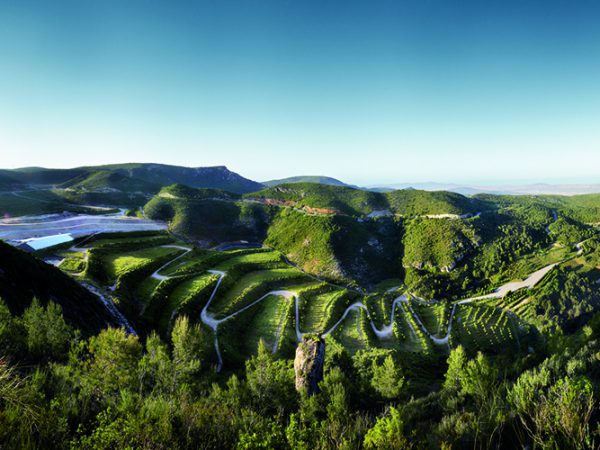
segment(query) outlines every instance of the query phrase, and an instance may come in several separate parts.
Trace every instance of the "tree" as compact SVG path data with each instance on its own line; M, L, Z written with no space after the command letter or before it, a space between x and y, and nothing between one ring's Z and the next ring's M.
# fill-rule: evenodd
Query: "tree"
M246 376L248 385L250 392L259 411L264 413L272 411L282 414L295 405L296 392L294 386L294 372L290 361L278 360L274 359L272 353L267 347L262 338L259 342L257 355L252 357L246 364Z
M285 431L287 440L291 448L299 450L311 450L319 448L319 439L322 433L319 418L320 408L318 395L308 396L305 391L301 391L298 411L291 414L288 425Z
M371 380L371 384L376 391L385 399L391 399L398 398L401 393L404 386L404 379L402 375L400 367L397 365L391 355L388 355L381 365L377 365L375 361L373 361L373 376Z
M593 397L592 383L585 377L565 377L552 384L550 373L545 367L538 371L531 371L523 373L508 393L509 400L527 433L529 439L542 448L575 448L579 449L594 448L591 426L591 419L596 403Z
M155 332L152 332L146 341L145 349L145 353L140 360L138 366L138 372L140 380L140 389L149 392L154 392L165 393L172 389L172 380L173 366L166 346Z
M103 396L117 398L122 390L127 390L138 391L139 383L136 369L142 352L142 347L137 337L133 335L127 335L123 329L108 328L89 340L89 347L90 359L86 365L87 370L90 380Z
M172 382L174 387L176 386L189 385L194 383L194 376L200 371L201 365L201 361L204 351L204 334L198 324L191 325L187 316L178 317L175 323L171 335L173 350L173 377Z
M338 367L334 367L332 370L328 371L320 385L322 398L327 419L321 422L321 434L324 440L322 443L322 448L354 448L358 446L360 442L354 442L357 438L358 433L355 427L354 419L355 415L350 409L348 395L350 390L349 381L343 373Z
M375 424L366 434L364 440L364 445L366 449L388 450L395 450L408 449L412 448L412 444L407 438L404 431L405 425L403 417L400 410L393 407L391 407L388 413L382 417L378 418Z
M13 317L10 311L2 299L0 297L0 355L7 356L18 356L22 354L25 343L24 337L25 333L20 322Z
M463 393L474 396L479 399L486 397L491 391L494 384L497 380L498 376L498 371L481 352L478 352L476 358L468 361L460 378Z
M40 421L40 410L36 402L38 399L32 396L26 385L26 381L11 368L6 361L0 359L0 448L20 448L25 448L32 447L32 436Z
M448 367L445 378L444 385L444 389L451 390L461 390L461 381L464 375L464 371L467 361L466 353L463 347L460 345L451 350L451 351L447 361L448 363Z
M25 311L23 315L22 320L27 335L26 340L27 348L32 356L38 358L51 357L58 358L62 358L66 357L70 343L74 334L72 329L64 320L61 307L53 302L49 302L45 308L41 306L38 300L34 298L31 305Z

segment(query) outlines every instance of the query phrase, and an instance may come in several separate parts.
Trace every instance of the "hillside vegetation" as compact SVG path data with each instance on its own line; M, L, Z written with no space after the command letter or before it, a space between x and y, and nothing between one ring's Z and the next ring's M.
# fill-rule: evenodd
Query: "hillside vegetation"
M449 214L453 215L476 214L485 206L480 201L469 199L459 194L447 192L434 192L411 190L405 190L382 193L341 186L332 186L313 183L297 183L280 185L246 195L250 198L269 199L285 202L297 207L304 207L319 208L349 215L366 215L376 212L388 211L392 214L397 214L410 217L425 215L436 215Z
M542 251L553 243L570 247L594 235L594 230L561 210L551 208L547 200L526 197L486 196L473 200L457 194L408 190L382 194L343 187L301 183L274 187L240 197L221 191L198 190L177 186L165 188L147 204L145 210L148 217L168 221L176 234L210 245L237 240L262 242L282 252L294 263L309 273L369 288L388 278L404 278L404 269L408 269L408 285L418 293L437 297L441 292L451 297L466 289L480 291L496 281L515 274L514 262L527 255ZM390 199L404 214L391 215Z
M419 219L408 222L405 229L403 266L420 269L427 268L438 268L443 271L449 272L478 245L478 238L473 227L468 223L455 220L438 220Z
M243 240L264 243L284 253L290 260L309 273L346 282L375 283L386 277L392 277L400 265L401 239L398 223L390 218L382 218L377 221L360 222L345 216L326 214L311 214L291 208L245 201L231 194L220 191L198 190L175 186L164 189L144 207L146 217L168 221L173 232L210 245L228 241Z
M0 170L0 190L10 190L20 186L20 183L11 176L10 171L4 170Z
M258 205L246 202L238 201L239 196L223 191L212 189L194 189L179 185L175 185L163 189L143 207L147 218L158 220L168 221L173 232L179 235L188 237L195 240L209 243L238 240L260 240L265 236L268 219L268 209Z

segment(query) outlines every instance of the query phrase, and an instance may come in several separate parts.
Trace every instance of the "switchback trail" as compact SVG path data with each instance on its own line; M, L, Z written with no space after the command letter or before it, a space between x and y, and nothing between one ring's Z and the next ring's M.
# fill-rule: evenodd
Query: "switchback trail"
M491 294L463 299L453 304L446 332L443 337L434 336L425 326L417 313L413 309L408 296L404 294L399 296L393 300L392 304L390 321L379 328L375 324L365 304L361 302L355 302L347 307L337 322L320 335L324 338L332 334L343 322L351 311L365 310L374 334L380 339L388 339L393 337L393 328L397 306L404 303L407 311L403 314L410 314L417 325L432 342L437 345L448 345L454 316L458 307L475 301L494 298L502 298L510 292L526 288L531 290L556 264L551 264L534 272L526 280L509 282L499 287ZM261 302L270 296L277 296L294 301L295 317L295 332L297 341L300 341L305 333L300 328L299 293L288 290L272 290L245 306L220 319L216 319L209 309L218 292L226 273L218 270L210 270L207 272L219 277L207 302L200 313L200 321L214 331L215 352L217 356L217 372L223 368L223 362L218 339L218 328L220 324L229 320ZM123 326L129 333L136 334L134 329L116 307L113 302L93 286L86 283L81 283L89 290L98 296L119 324ZM174 245L166 245L162 247L182 249L183 253L170 260L154 272L151 277L161 282L178 276L160 275L161 271L190 252L191 248ZM285 316L284 312L276 332L273 353L277 350ZM425 304L431 304L436 302L422 299L411 295L415 300ZM87 254L90 248L72 247L72 251L83 251ZM411 321L406 320L414 334L416 331Z
M510 292L526 288L531 290L556 264L552 264L532 273L526 280L509 282L497 288L495 292L482 296L467 298L454 303L449 318L446 333L443 337L434 336L425 326L419 316L412 307L406 294L393 299L390 322L384 325L381 329L376 326L370 315L366 306L361 302L356 302L347 307L338 321L320 336L324 338L331 334L346 318L350 312L362 309L366 312L373 332L380 339L388 339L393 337L393 328L396 310L399 304L404 303L416 323L435 345L448 345L452 327L453 318L458 306L480 300L494 298L502 298ZM295 326L296 338L299 342L305 333L300 329L299 296L297 292L286 290L274 290L267 293L256 300L234 312L220 319L216 319L209 311L210 306L216 296L226 272L213 270L207 272L220 276L207 302L201 312L200 321L213 330L214 334L214 346L218 361L217 372L223 368L223 360L220 350L218 339L218 326L259 303L270 296L280 296L295 302ZM180 248L187 251L164 265L154 273L153 277L162 280L171 278L165 275L159 275L160 270L169 265L186 254L191 250L184 247L170 246ZM282 316L275 338L275 344L273 348L273 353L277 350L284 318ZM415 297L420 302L426 304L433 303L426 300ZM411 322L407 321L412 331L416 331Z

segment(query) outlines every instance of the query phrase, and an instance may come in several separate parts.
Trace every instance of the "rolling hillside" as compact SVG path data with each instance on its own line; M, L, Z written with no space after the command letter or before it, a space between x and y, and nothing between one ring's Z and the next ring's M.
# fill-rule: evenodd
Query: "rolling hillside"
M206 246L237 240L262 242L280 251L306 272L330 279L367 286L371 286L385 279L402 277L403 266L451 271L478 243L474 228L459 219L420 217L416 219L365 214L384 208L387 197L381 194L349 188L307 184L275 187L241 197L221 191L192 189L177 185L162 189L144 208L147 217L170 222L170 228L176 235L190 238ZM451 211L464 212L455 205L470 204L468 198L444 204L448 209L442 210L441 193L432 193L432 206L428 208L420 192L404 202L404 210L428 212ZM457 200L450 194L450 200ZM408 253L404 255L405 246Z
M388 215L395 214L412 217L422 215L454 215L475 214L487 206L483 202L465 197L455 193L408 190L395 191L387 193L369 191L343 186L333 186L311 183L282 184L255 193L247 194L246 197L267 201L286 202L291 206L316 208L355 216L372 214L377 215Z
M44 212L59 212L74 210L80 205L88 205L129 208L134 209L142 206L163 187L176 183L196 188L222 189L229 192L241 194L250 192L263 188L262 184L246 179L222 166L214 167L192 168L155 164L122 164L118 165L84 167L72 169L57 169L29 168L0 171L0 190L16 190L20 203L16 204L13 197L7 193L0 195L0 211L11 216L26 214L37 209ZM39 200L40 197L51 198L51 201Z
M248 193L262 188L261 184L247 179L234 172L229 171L225 166L205 167L193 168L160 164L123 164L121 165L112 165L84 168L90 171L104 170L122 173L133 179L138 179L155 185L166 186L177 183L192 187L221 189L236 193Z
M21 183L14 179L13 175L10 171L6 170L0 170L0 190L11 190L20 187Z
M307 176L297 176L274 180L265 181L261 183L268 187L272 187L277 186L283 184L306 183L314 183L338 186L355 187L357 186L350 185L339 180L331 177L323 176Z
M60 187L76 190L89 191L116 191L131 192L154 193L160 190L161 185L156 183L149 182L139 178L129 176L123 171L111 171L99 170L81 176L62 184Z
M111 188L129 191L133 189L148 192L157 192L161 187L177 183L184 184L191 187L214 188L227 190L231 192L244 193L255 191L261 189L263 185L245 178L229 170L224 166L192 168L159 164L139 163L98 166L92 166L68 169L27 168L3 171L6 175L12 177L19 183L37 186L55 186L91 189L100 189Z

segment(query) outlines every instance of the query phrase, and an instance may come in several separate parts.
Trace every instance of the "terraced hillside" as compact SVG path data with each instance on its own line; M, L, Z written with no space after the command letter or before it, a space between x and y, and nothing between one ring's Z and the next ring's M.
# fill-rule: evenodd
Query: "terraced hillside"
M350 354L373 348L394 349L401 352L434 356L460 344L470 351L484 350L492 353L523 350L525 346L536 345L536 331L526 321L530 313L522 309L524 297L535 296L538 288L532 289L544 276L535 274L521 283L511 284L487 295L454 302L423 300L401 286L367 295L350 287L330 283L308 274L289 264L280 252L266 248L243 248L218 251L194 248L165 233L127 233L93 236L69 249L58 251L62 261L59 268L114 302L129 326L139 334L147 334L154 330L167 337L177 317L186 315L214 336L214 344L208 351L210 361L217 367L239 368L256 350L261 338L274 353L286 358L292 357L297 341L306 333L321 335L334 346L341 345ZM553 272L550 265L543 273Z
M168 221L173 232L206 246L234 240L262 243L280 251L292 262L305 271L328 279L351 283L369 289L388 279L402 279L415 293L431 298L445 297L458 300L464 292L476 294L511 278L525 275L535 262L554 261L558 253L572 251L573 245L597 234L593 227L579 221L565 209L554 209L547 199L483 196L477 199L469 199L458 194L407 190L382 194L344 187L300 183L278 186L240 197L217 190L197 190L179 186L166 187L145 206L147 217ZM552 245L566 250L550 251Z

